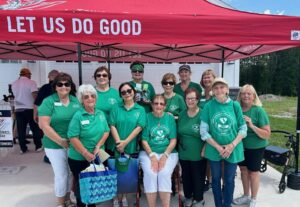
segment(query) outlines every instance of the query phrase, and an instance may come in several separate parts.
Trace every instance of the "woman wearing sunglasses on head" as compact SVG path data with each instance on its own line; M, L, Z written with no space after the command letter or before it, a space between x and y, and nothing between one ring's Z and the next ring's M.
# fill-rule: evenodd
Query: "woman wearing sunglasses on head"
M186 109L186 105L184 101L183 97L177 94L172 90L174 90L174 86L176 83L176 79L175 75L171 73L168 73L163 76L161 83L164 90L163 96L166 98L166 102L165 111L170 113L175 116L173 117L176 119L177 119L180 112Z
M100 110L96 109L97 94L96 90L92 85L88 84L82 84L78 89L77 97L82 106L81 110L77 111L74 115L69 125L68 132L68 137L71 143L68 155L68 163L76 181L75 194L77 202L77 207L85 207L86 205L82 203L80 195L79 182L79 175L82 170L86 169L95 158L95 157L99 152L100 148L104 149L104 144L109 134L110 129L109 129L104 112ZM95 207L95 204L89 204L88 207Z
M137 138L139 134L145 126L145 116L146 116L144 108L135 102L135 95L136 93L133 87L130 83L126 82L120 85L119 89L119 93L122 98L123 103L114 107L111 112L109 121L111 132L116 144L116 150L121 153L124 153L128 155L135 154L138 152L138 140ZM114 199L114 207L123 206L123 207L128 206L128 203L125 195L118 195L118 199Z
M115 88L110 87L111 74L109 69L105 66L101 66L96 69L94 73L94 77L96 84L96 89L98 97L96 103L96 108L103 111L105 114L107 120L108 120L111 109L117 104L121 103L121 99L118 92ZM106 148L105 146L107 152L111 155L113 155L114 148L115 146L115 142L112 136L110 135L105 143Z
M147 124L142 134L142 144L144 151L141 151L139 155L141 165L144 175L143 180L144 186L144 190L146 194L149 207L156 207L157 194L158 192L163 207L170 207L170 197L172 184L171 180L171 176L178 161L178 154L175 149L177 140L176 137L176 125L174 117L170 114L165 112L166 101L163 95L155 95L151 104L153 111L147 114Z
M75 112L81 108L80 104L74 95L76 91L75 86L70 75L65 73L59 73L52 83L53 90L55 93L47 97L38 108L39 126L44 134L43 141L43 145L45 149L45 152L51 163L54 173L54 178L55 194L57 198L57 207L69 207L73 206L69 197L71 189L72 178L67 159L67 151L69 144L67 137L67 132L69 124Z

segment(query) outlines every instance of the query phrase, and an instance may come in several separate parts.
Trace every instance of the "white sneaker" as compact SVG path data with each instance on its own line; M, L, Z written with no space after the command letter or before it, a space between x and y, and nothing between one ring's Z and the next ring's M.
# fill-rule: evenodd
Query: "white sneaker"
M117 197L113 199L113 207L120 207L121 205L121 204L118 199Z
M184 207L191 207L193 203L193 199L191 198L188 199L187 197L184 201Z
M205 202L204 201L204 200L197 202L193 204L193 207L204 207Z
M244 195L242 196L237 198L232 201L233 204L239 205L243 205L247 204L248 205L249 204L251 199L250 198L249 196Z
M127 199L128 198L124 197L122 199L122 207L128 207L129 206L128 203Z
M256 200L255 199L251 199L249 205L249 207L256 207Z

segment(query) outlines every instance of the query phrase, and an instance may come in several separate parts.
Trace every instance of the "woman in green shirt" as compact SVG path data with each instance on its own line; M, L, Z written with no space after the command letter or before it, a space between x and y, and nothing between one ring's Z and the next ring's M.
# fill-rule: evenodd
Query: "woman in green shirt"
M205 104L210 100L211 100L212 96L212 84L216 76L213 70L211 69L206 69L202 74L201 81L200 79L200 84L204 90L203 92L202 90L201 98L199 102L199 105L201 109L203 109Z
M242 184L243 182L244 195L238 198L234 199L233 203L238 205L242 205L246 204L251 207L255 207L257 195L259 187L260 177L260 171L261 163L263 156L265 148L268 144L268 140L270 136L271 132L268 116L264 109L262 108L262 104L253 86L246 84L241 88L239 93L237 99L241 104L244 117L248 127L247 136L244 140L243 138L245 160L239 164L241 173ZM251 198L250 195L250 189L251 191Z
M185 91L185 99L187 107L187 110L185 110L179 114L178 125L178 140L179 144L178 147L179 159L182 170L182 177L183 187L185 199L184 206L189 207L193 205L193 207L203 207L204 205L203 195L205 183L205 176L207 160L201 156L201 151L205 142L201 140L200 133L200 109L198 106L200 96L197 90L192 88Z
M79 175L82 170L86 169L95 158L95 157L99 152L100 148L104 149L104 144L109 134L109 128L106 119L105 114L100 110L96 109L95 105L97 97L97 93L95 89L92 85L88 84L82 84L78 89L77 97L79 101L83 107L75 113L69 125L68 132L68 137L71 143L68 155L68 162L71 170L74 176L76 183L75 194L77 202L77 207L85 207L86 205L81 201L79 185ZM95 207L95 204L91 204L87 207Z
M165 111L170 113L175 117L173 118L178 119L178 116L180 112L186 109L186 105L183 99L183 97L175 93L173 90L176 83L176 76L172 73L168 73L163 76L161 83L164 90L164 92L163 94L166 99L166 102Z
M216 78L212 85L212 89L214 96L214 98L206 104L201 114L201 119L200 132L202 140L206 141L205 156L210 162L212 178L212 186L215 204L216 207L231 207L234 189L234 181L237 165L237 163L244 160L243 147L243 143L240 141L247 135L247 127L244 120L241 108L238 102L234 102L228 97L229 87L226 81L222 78ZM224 163L224 186L223 193L221 187L222 163Z
M110 87L110 81L112 77L110 71L107 67L103 66L101 66L96 69L94 73L94 77L96 84L96 89L98 97L96 103L96 108L103 111L105 114L107 121L109 117L110 112L114 106L119 104L122 101L117 90L114 88ZM110 135L105 143L105 148L107 152L111 155L113 155L114 148L115 144L113 137Z
M144 186L144 190L146 194L149 207L156 207L157 191L159 194L163 207L169 207L170 205L171 183L171 175L178 161L178 154L175 149L176 143L176 126L174 118L171 114L164 112L166 104L166 101L163 95L155 95L151 104L153 111L147 114L147 124L142 135L142 144L144 151L140 152L139 156L144 175L143 180Z
M114 107L111 112L109 121L111 132L116 144L116 150L121 153L124 153L128 155L136 154L138 151L138 136L139 134L145 126L145 116L146 116L144 108L135 102L135 98L136 91L130 83L126 82L120 85L119 89L119 93L123 100L123 103ZM125 195L118 195L118 199L114 199L114 207L123 206L129 206Z
M52 86L55 93L47 97L38 108L39 126L44 134L43 140L43 145L45 149L45 152L51 163L54 173L54 178L55 194L57 198L57 203L58 207L72 206L69 195L70 195L72 181L72 177L67 160L67 151L69 144L67 137L67 132L69 124L75 112L81 107L77 99L74 95L76 91L75 86L70 75L65 73L59 73L53 82Z

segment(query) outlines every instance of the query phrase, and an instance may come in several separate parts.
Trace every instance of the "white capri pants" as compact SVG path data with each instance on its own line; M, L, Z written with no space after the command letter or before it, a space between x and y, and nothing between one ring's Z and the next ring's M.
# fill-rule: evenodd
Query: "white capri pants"
M51 163L52 168L54 173L54 183L55 193L56 197L62 197L66 195L67 193L71 191L72 179L72 174L69 168L68 161L68 157L67 150L65 149L53 149L45 148L45 152Z
M144 185L144 189L145 193L164 192L172 192L172 186L171 177L174 170L178 162L178 153L171 153L168 158L166 162L165 166L161 171L155 172L151 169L151 162L150 158L146 152L142 150L139 154L140 163L143 171L144 176L143 179ZM156 156L158 160L164 154L159 154L155 153L155 157Z

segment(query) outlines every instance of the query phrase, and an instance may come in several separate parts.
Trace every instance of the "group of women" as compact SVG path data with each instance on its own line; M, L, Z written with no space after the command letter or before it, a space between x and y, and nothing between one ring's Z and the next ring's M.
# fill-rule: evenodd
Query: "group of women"
M207 164L207 159L210 164L213 194L216 207L230 207L232 202L236 204L247 204L251 207L255 206L259 183L259 166L270 132L268 116L263 109L254 88L250 85L243 86L238 96L239 103L230 99L228 95L229 91L228 85L224 79L216 77L212 70L206 70L203 74L200 82L203 92L199 84L191 82L191 71L190 66L184 65L179 68L180 83L176 84L176 76L171 73L164 74L161 83L165 93L154 96L150 103L152 111L146 114L144 107L136 103L136 90L129 81L121 84L118 91L110 87L111 73L106 67L97 68L94 73L95 87L89 84L84 84L79 87L75 98L75 86L70 75L61 72L53 82L54 93L43 101L42 105L38 108L40 128L44 131L43 145L53 168L54 174L55 193L58 207L87 206L81 202L79 187L79 173L87 167L96 157L100 149L106 150L109 154L113 155L118 152L130 155L138 153L143 174L144 189L149 207L156 207L157 193L160 198L163 207L169 207L172 188L171 175L179 160L182 171L182 178L185 201L185 206L204 207L203 197ZM240 164L244 193L242 197L233 200L235 174L238 162ZM112 206L129 206L125 195L121 195L115 198ZM75 192L76 205L70 201L70 192L72 188ZM224 173L223 180L223 190L221 185L222 173ZM90 204L89 207L95 207L95 204Z

